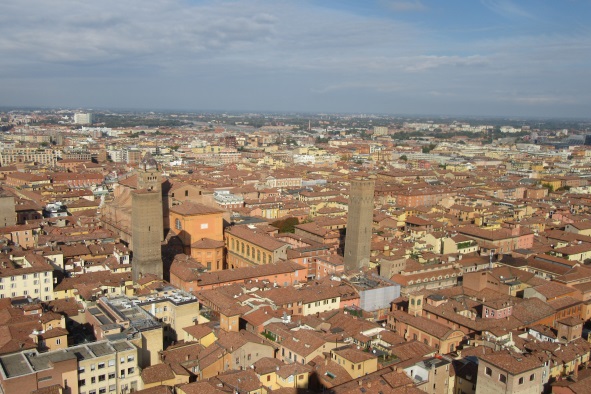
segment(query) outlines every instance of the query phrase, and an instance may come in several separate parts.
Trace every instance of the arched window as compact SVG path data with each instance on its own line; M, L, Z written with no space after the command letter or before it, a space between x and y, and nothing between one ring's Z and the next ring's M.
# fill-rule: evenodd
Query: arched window
M178 230L182 230L182 227L181 222L179 218L176 218L175 223L175 228Z

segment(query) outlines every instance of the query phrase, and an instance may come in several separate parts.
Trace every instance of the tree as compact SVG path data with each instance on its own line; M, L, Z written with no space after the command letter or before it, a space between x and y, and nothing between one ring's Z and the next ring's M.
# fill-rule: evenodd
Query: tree
M295 226L299 224L299 220L298 219L294 217L284 219L269 223L273 226L278 228L280 233L294 233L295 231Z
M408 157L405 155L401 155L400 158L400 160L407 161L408 161Z

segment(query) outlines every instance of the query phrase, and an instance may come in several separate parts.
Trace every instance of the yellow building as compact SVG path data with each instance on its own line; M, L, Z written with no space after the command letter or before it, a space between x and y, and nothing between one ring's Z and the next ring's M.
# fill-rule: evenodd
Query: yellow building
M128 302L139 306L164 325L164 338L167 343L175 342L183 338L184 335L183 328L194 324L198 321L200 314L199 303L196 297L173 286L165 286L154 292L135 298L130 298Z
M352 379L355 379L374 372L378 370L377 356L373 354L355 348L350 346L332 349L331 354L331 359L335 362L340 365L348 372Z
M217 339L215 333L210 325L206 324L196 324L183 328L184 334L184 342L196 342L206 348L213 344Z
M68 348L64 352L74 355L78 358L78 378L79 392L84 393L133 392L139 388L139 374L137 348L130 342L125 340L113 342L107 340Z
M259 378L262 385L271 390L275 390L283 388L308 389L310 375L313 371L312 367L308 365L304 365L297 363L286 364L275 358L264 358L253 364L253 369Z
M274 263L278 261L287 259L287 251L289 244L276 239L265 233L257 230L242 226L234 226L226 230L226 246L228 251L227 258L228 268L236 268Z

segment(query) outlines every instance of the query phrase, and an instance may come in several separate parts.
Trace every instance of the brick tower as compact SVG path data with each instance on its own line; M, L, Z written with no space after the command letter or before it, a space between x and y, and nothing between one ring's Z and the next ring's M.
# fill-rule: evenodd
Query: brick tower
M161 177L156 162L148 152L141 162L137 172L137 189L132 192L132 211L131 216L132 238L132 249L133 253L132 264L133 279L136 281L146 274L153 274L162 279L163 273L163 264L161 256L161 244L163 240L163 222Z
M344 264L347 270L355 270L368 265L370 257L374 201L375 179L371 177L368 179L357 179L351 180L348 204L348 214L346 231Z

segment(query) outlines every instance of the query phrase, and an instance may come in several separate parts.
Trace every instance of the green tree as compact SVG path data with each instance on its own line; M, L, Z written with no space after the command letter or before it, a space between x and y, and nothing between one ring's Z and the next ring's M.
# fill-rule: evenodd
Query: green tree
M280 233L294 233L295 231L295 226L299 224L299 220L298 219L294 217L284 219L269 223L273 226L278 228Z

